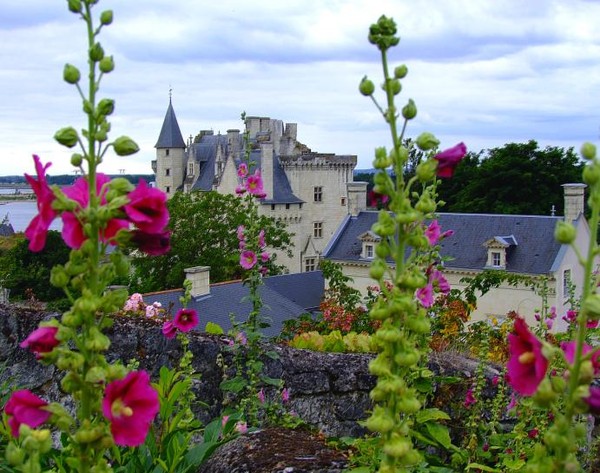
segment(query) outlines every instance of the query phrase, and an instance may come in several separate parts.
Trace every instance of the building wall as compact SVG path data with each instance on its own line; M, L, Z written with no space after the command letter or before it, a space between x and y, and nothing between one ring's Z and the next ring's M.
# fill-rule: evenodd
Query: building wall
M156 174L156 186L165 192L169 198L173 195L176 189L182 185L185 173L184 167L186 161L185 148L157 148L156 153L156 161L157 165Z

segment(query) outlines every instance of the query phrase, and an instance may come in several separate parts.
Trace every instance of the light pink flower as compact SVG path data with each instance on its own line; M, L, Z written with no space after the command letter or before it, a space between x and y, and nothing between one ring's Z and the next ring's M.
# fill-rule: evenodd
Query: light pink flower
M235 340L241 345L243 346L247 345L247 338L244 332L238 332L235 336Z
M228 421L230 417L229 415L224 415L221 420L221 424L222 428L224 428Z
M40 327L31 333L20 345L21 348L29 348L35 355L39 359L43 353L47 353L51 351L60 343L56 336L58 329L57 327Z
M246 184L246 189L249 193L257 196L258 197L264 197L263 181L259 170L256 170L255 173L247 177Z
M241 267L247 270L248 270L252 269L255 265L257 261L257 259L256 255L253 251L247 250L243 250L240 256L240 263Z
M261 389L257 394L258 399L261 404L264 404L265 400L265 394L263 389L261 387Z
M259 231L258 238L258 244L261 249L262 249L266 246L265 241L265 231L266 230L262 229Z
M432 306L434 301L433 300L433 288L430 282L425 287L417 289L416 294L417 299L420 301L422 306L428 308Z
M281 393L282 402L285 403L286 403L289 401L290 397L290 392L288 388L284 388Z
M133 191L128 194L129 202L123 208L130 221L140 230L147 233L159 233L163 231L168 223L169 217L169 213L166 204L166 194L160 190L156 188L149 187L145 181L140 179L138 185Z
M268 252L265 251L261 253L261 261L264 263L268 262L270 258L270 256Z
M542 344L530 331L524 319L518 317L515 319L513 332L508 335L510 357L507 364L508 380L509 385L518 393L524 396L530 396L535 393L540 383L546 374L548 366L548 361L542 353Z
M237 228L236 233L238 240L242 241L245 240L245 226L243 225L239 225Z
M52 204L56 198L53 192L47 183L45 171L52 163L42 166L40 159L37 155L33 155L34 162L36 168L37 180L28 174L24 174L26 179L35 193L37 200L38 215L34 217L26 229L24 234L29 241L29 250L36 252L40 251L44 248L49 227L57 215L57 212L52 208Z
M247 423L243 421L240 421L236 423L235 430L239 433L243 435L243 434L247 433L248 430Z
M111 423L111 431L116 445L136 447L144 442L151 424L159 409L158 393L151 387L149 375L144 371L132 371L124 379L111 382L107 385L102 405L102 411L104 415Z
M463 158L467 151L465 144L461 142L453 147L441 152L433 157L438 161L437 176L443 178L451 178L457 166Z
M126 302L124 306L123 310L128 311L138 311L143 309L143 298L141 294L139 293L135 293L130 296L130 297Z
M172 339L176 336L177 332L177 327L175 327L172 321L167 321L163 323L162 331L163 335L168 339Z
M160 308L154 305L150 305L146 306L145 315L148 318L158 318L160 314L159 309Z
M441 227L437 220L433 220L424 231L424 234L431 246L436 245L440 237L441 231Z
M173 321L173 325L178 329L183 332L189 332L197 326L199 322L199 318L196 311L193 309L180 309L176 314Z
M11 433L13 437L18 437L21 424L25 424L31 428L35 428L45 423L52 414L44 409L48 404L47 402L27 390L16 390L11 396L3 409L8 417L8 423L11 429Z

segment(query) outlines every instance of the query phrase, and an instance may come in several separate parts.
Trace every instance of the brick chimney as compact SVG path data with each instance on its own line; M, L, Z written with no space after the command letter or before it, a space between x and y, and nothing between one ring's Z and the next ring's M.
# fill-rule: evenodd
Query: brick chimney
M191 295L194 298L210 294L210 266L197 266L184 269L186 280L190 280L192 284Z
M564 220L569 223L577 219L584 211L584 197L586 184L580 183L568 183L561 186L564 188Z

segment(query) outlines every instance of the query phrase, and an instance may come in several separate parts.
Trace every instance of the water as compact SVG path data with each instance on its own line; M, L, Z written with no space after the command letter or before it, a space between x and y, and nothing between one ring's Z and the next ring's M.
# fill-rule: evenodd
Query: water
M36 201L17 201L13 202L0 203L0 221L6 216L16 232L22 232L26 229L30 222L38 213ZM50 230L61 230L62 226L62 220L59 218L53 221L50 227Z

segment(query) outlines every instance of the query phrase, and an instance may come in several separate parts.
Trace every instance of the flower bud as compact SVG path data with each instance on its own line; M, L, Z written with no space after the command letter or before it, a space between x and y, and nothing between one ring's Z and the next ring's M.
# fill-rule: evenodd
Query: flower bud
M384 433L389 431L393 429L394 423L393 416L388 413L383 407L379 406L375 406L372 415L366 420L366 425L369 430L373 432L379 432Z
M552 376L550 379L552 387L553 390L558 394L562 394L566 388L566 381L564 377L560 376Z
M375 156L375 160L373 161L373 165L375 169L385 169L392 164L392 160L387 154L386 147L380 147L376 149Z
M564 244L571 244L575 240L576 236L576 230L574 226L570 223L561 220L557 222L554 234L555 238L559 243Z
M91 47L89 51L89 58L94 62L99 62L104 56L104 51L100 43L94 43Z
M440 143L438 139L430 132L423 132L418 136L416 140L416 144L421 150L426 151L436 148Z
M67 83L71 84L75 84L79 82L80 78L80 72L77 67L74 66L70 64L66 64L63 71L63 78Z
M81 0L68 0L68 7L71 12L75 13L79 13L82 11L82 7Z
M368 76L364 76L361 81L359 85L359 90L362 95L366 96L370 96L373 94L375 87L373 82L366 77Z
M595 158L596 156L596 146L593 144L589 142L585 142L581 147L580 151L582 156L586 159L591 160Z
M410 450L412 446L410 441L406 438L402 437L397 434L392 434L391 439L384 444L383 449L384 453L392 457L396 458L400 458L405 456Z
M429 319L425 317L416 316L407 317L406 324L407 328L416 333L421 334L426 334L430 333L431 325Z
M427 194L423 194L415 206L416 210L424 214L428 214L434 212L435 212L437 205L433 199Z
M59 130L55 133L54 138L60 144L70 148L74 147L78 141L78 134L76 130L72 127L66 127Z
M409 120L415 118L417 114L417 110L416 105L412 99L409 99L409 100L408 104L403 107L402 110L402 116L407 120Z
M397 66L394 70L394 77L397 79L403 79L407 74L408 70L407 65L403 64L399 66Z
M388 245L383 243L380 243L375 246L375 252L376 256L383 259L387 258L390 254L390 249Z
M111 10L106 10L101 13L100 17L100 21L102 25L109 25L112 23L113 19L113 11Z
M5 457L8 462L11 466L21 466L25 459L26 452L21 448L12 442L8 442L5 453Z
M420 359L420 354L417 350L413 349L414 350L408 350L401 353L397 353L394 358L395 363L400 366L405 367L410 367L416 365Z
M79 353L73 352L74 351L61 350L57 359L56 365L59 369L67 371L75 371L81 367L85 361L83 356Z
M419 400L412 394L407 393L406 395L400 398L397 402L397 406L400 411L407 414L413 414L417 412L421 409L421 404Z
M106 375L107 381L111 381L124 378L127 375L128 371L126 367L120 364L110 364L106 369Z
M113 113L114 109L114 100L110 99L103 99L99 101L99 102L96 109L98 114L105 116L111 115Z
M75 167L79 167L81 166L83 161L83 157L82 155L78 153L74 153L71 157L71 164Z
M587 315L591 320L598 320L600 317L600 295L596 294L592 294L584 300L582 305L582 309Z
M437 161L433 159L429 159L419 163L416 169L416 175L420 182L424 183L429 181L433 179L436 175L437 165Z
M394 95L398 95L400 92L402 87L400 81L396 79L392 79L387 82L387 86L390 92Z
M139 149L138 145L130 138L126 136L121 136L116 139L113 144L115 152L118 156L125 156L130 155L136 153Z
M68 327L76 328L81 326L83 319L80 313L72 311L68 311L63 314L63 316L61 320L64 325Z
M101 332L98 328L94 326L90 330L88 336L85 341L85 346L88 350L98 352L107 351L111 343L109 338Z
M68 284L70 279L66 272L64 267L61 265L57 265L51 268L50 283L57 288L65 288Z
M100 60L99 65L99 70L103 73L109 73L113 71L114 69L114 60L112 56L105 56Z
M596 163L590 163L585 166L582 173L583 181L587 184L591 186L600 181L600 165Z
M551 381L547 378L544 378L540 383L536 392L533 397L534 401L541 407L549 407L558 397L557 393L553 389Z
M98 366L94 366L89 369L85 377L85 382L93 384L100 384L106 382L106 374L105 369Z
M382 279L384 275L387 268L387 266L385 262L381 260L378 259L373 261L371 265L369 273L371 277L372 278L378 281Z

